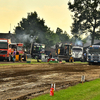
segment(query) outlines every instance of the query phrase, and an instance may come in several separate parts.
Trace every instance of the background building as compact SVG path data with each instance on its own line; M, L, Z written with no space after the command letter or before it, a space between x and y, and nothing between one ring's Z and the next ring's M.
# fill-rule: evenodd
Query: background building
M0 33L0 38L4 38L11 39L11 42L14 43L16 42L15 34L10 33L10 31L7 33Z

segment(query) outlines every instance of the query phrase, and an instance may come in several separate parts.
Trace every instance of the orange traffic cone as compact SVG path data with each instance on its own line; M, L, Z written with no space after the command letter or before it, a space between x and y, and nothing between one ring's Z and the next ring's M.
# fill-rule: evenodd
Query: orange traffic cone
M53 85L50 89L50 96L54 96L54 90Z

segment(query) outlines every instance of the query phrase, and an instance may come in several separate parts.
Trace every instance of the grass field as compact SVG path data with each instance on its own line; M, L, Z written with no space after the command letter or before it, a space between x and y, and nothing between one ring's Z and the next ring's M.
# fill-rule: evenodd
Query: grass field
M41 62L36 62L38 61L35 59L27 59L27 61L25 62L13 62L15 63L11 62L13 63L8 63L0 64L0 66L7 65L13 65L26 64L42 64L55 63L53 62L42 62L40 61L42 60L38 60ZM73 63L78 63L87 64L87 62L83 62L77 61ZM69 63L69 62L61 61L63 62L61 63ZM72 63L71 61L70 64L71 63Z
M86 62L76 61L73 63L77 63L88 64L88 62Z
M33 99L29 99L32 100L100 100L100 79L96 79L96 80L88 82L83 83L83 86L81 83L75 86L69 87L69 88L54 92L54 96L50 96L49 94L42 95Z

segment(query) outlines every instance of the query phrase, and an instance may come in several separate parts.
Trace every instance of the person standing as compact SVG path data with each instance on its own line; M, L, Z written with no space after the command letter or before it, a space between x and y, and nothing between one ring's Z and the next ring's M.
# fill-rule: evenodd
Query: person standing
M14 49L13 56L13 62L15 62L15 61L16 49Z
M49 58L52 58L52 54L50 52Z

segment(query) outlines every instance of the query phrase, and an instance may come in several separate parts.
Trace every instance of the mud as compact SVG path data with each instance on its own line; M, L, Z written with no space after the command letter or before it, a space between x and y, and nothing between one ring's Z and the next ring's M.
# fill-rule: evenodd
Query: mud
M24 65L26 64L20 65L10 65L0 66L0 100L27 100L43 94L49 93L51 84L55 82L56 88L55 92L61 89L64 89L77 84L81 82L81 76L84 75L85 75L85 81L90 81L96 79L100 77L100 65L94 65L80 64L70 63L66 63L60 64L62 63L59 63L55 64L32 64Z

